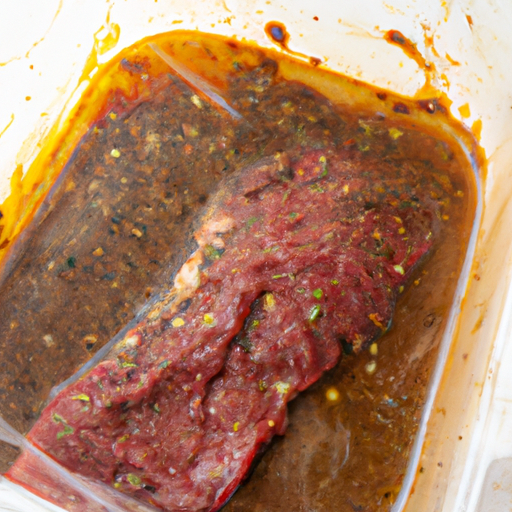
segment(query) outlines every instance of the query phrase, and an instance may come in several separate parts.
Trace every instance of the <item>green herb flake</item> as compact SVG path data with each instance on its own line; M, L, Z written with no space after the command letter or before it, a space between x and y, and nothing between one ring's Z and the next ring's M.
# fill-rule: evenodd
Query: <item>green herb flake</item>
M73 400L78 400L88 402L90 401L90 397L88 395L84 394L78 394L80 395L76 395L71 398Z
M131 368L138 367L138 365L137 364L125 361L123 361L120 365L121 368Z
M220 259L221 255L221 254L216 248L211 245L206 245L204 249L204 253L206 257L210 260L215 260Z
M98 380L97 383L98 386L102 391L104 388L103 384L101 380Z
M158 368L163 369L167 368L169 365L169 361L167 360L165 360L159 364Z
M126 434L124 435L116 441L118 442L116 443L122 443L126 441L127 441L130 436L129 434Z
M258 217L252 217L248 219L246 223L248 227L250 227L260 220Z
M66 420L63 417L56 413L55 412L52 416L54 422L59 423L61 423L66 424Z
M339 284L339 281L335 279L333 279L332 281L331 279L331 284L332 284L336 286Z
M288 277L288 274L276 274L278 275L274 275L273 274L272 279L280 279L286 277Z
M323 193L324 191L324 189L317 183L315 183L311 185L310 184L309 189L314 192Z
M127 475L127 479L130 484L134 486L140 486L142 482L140 478L137 475L130 473Z
M320 315L321 311L320 305L315 305L312 309L310 313L309 320L311 322L315 321Z
M327 166L327 161L325 156L321 156L319 159L319 161L322 165L323 169L322 173L320 174L320 178L326 177L328 173Z
M396 265L393 267L395 271L401 275L403 275L406 273L401 265Z
M72 256L68 258L66 262L69 268L75 268L76 266L76 257Z
M323 296L323 293L322 289L318 288L313 291L313 295L316 299L320 300Z
M65 425L63 431L61 431L56 434L56 438L59 440L66 435L69 435L73 433L74 431L74 430L71 426L67 425Z
M294 212L290 212L292 213L289 213L289 217L293 220L297 218L298 217L298 213Z
M143 387L145 380L144 382L144 378L141 378L141 379L137 385L137 389L141 389Z
M278 246L272 246L263 250L263 253L267 253L276 252L281 248Z
M158 405L159 404L154 404L153 406L153 410L157 413L159 414L161 411Z
M298 289L297 287L297 292L301 294L304 294L305 292L305 288L301 287L299 287Z

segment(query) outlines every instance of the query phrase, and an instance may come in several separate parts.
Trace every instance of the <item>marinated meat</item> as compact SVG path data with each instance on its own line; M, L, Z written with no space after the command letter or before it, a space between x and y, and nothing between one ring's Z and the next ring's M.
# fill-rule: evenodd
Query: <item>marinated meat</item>
M360 152L350 150L311 150L268 157L230 177L211 200L195 234L198 247L176 276L174 289L148 312L101 363L60 392L45 410L28 436L29 441L73 472L108 485L129 496L166 510L185 512L218 510L242 482L259 451L277 434L285 433L287 403L336 364L343 352L359 352L389 328L396 299L418 261L430 250L435 233L437 208L420 185L410 186L411 172L409 165L366 159L362 169ZM19 481L27 458L20 458L7 475Z

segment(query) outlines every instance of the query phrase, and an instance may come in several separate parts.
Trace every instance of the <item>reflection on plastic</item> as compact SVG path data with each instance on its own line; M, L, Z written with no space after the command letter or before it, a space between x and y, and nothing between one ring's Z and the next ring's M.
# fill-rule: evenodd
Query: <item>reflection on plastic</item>
M233 118L242 120L243 116L229 105L220 95L220 91L216 91L213 85L209 84L202 78L195 74L171 56L162 50L160 46L154 43L150 43L149 45L152 50L160 57L182 78L188 83L206 96L212 101L230 114Z

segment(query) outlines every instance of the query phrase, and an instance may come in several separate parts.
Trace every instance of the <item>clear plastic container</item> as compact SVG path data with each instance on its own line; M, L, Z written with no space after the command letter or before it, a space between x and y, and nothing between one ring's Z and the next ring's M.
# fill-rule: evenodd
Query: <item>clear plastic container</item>
M335 5L327 1L312 5L307 2L198 2L185 6L181 2L112 4L100 1L84 4L66 1L41 4L32 1L22 9L14 2L5 3L2 19L0 80L4 83L0 105L1 135L0 192L2 201L8 193L10 176L19 163L26 170L40 151L51 129L61 124L94 73L96 63L105 62L119 50L151 34L186 28L246 38L263 46L273 46L263 30L267 21L283 21L290 35L289 48L302 54L320 58L326 67L406 96L421 96L425 78L424 69L383 38L387 31L395 28L416 44L426 61L434 63L433 85L452 101L451 113L473 130L486 154L487 164L481 186L476 225L448 327L423 412L423 420L411 455L409 471L393 510L457 511L504 510L511 497L509 476L512 439L508 433L510 390L508 373L511 299L510 288L510 223L512 212L508 202L512 186L509 171L512 160L512 97L510 92L512 41L509 30L512 6L498 3L463 1L422 6L403 1L391 5L376 0ZM35 498L3 479L0 483L0 510L55 510L54 506Z

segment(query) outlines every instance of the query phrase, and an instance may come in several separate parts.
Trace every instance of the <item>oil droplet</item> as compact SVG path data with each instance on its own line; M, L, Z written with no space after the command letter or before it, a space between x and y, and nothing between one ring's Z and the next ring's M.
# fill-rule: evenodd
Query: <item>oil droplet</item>
M327 400L332 401L337 401L339 398L339 392L336 388L332 387L327 390L326 395Z
M372 374L374 373L377 367L377 363L374 361L368 362L365 368L367 373L371 375Z

